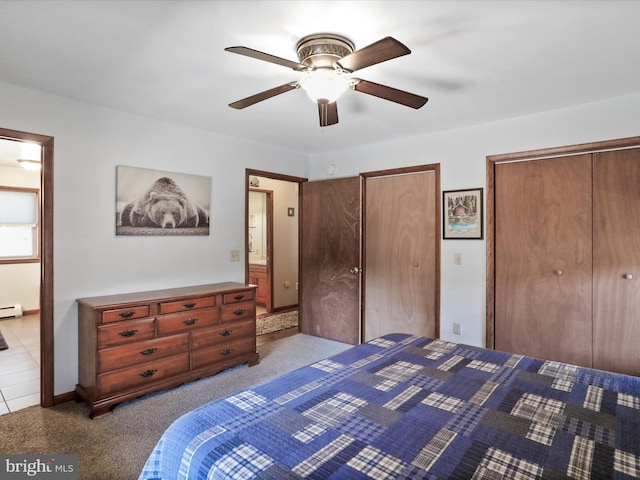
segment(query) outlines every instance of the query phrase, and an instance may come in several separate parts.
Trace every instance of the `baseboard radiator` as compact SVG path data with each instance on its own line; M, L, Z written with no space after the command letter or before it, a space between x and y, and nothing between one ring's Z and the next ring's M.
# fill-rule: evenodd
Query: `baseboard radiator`
M0 306L0 319L9 318L16 317L14 318L21 317L23 314L22 305L15 304L17 305L4 306Z

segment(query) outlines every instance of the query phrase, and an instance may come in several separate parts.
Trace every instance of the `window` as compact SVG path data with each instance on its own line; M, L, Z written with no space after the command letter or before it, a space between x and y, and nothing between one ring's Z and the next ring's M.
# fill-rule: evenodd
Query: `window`
M39 225L40 201L38 189L11 187L0 187L0 263L26 263L39 261Z

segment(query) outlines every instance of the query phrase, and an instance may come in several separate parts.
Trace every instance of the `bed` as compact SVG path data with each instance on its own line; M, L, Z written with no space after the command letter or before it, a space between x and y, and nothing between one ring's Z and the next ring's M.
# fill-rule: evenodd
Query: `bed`
M361 345L278 378L241 391L194 410L176 420L163 434L145 464L139 479L286 479L305 478L328 479L404 478L445 479L474 479L640 478L640 379L434 339L393 333Z

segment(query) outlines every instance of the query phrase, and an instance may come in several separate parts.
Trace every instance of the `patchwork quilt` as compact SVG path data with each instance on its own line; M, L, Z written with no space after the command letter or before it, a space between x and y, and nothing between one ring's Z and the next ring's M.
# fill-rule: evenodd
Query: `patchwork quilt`
M393 333L275 379L236 393L195 410L176 420L165 432L148 459L139 478L144 479L379 479L640 479L640 378L620 375L433 339Z

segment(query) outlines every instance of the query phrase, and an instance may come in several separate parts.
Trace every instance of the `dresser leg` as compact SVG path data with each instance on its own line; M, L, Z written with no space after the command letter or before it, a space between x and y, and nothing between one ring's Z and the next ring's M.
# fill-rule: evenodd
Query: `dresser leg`
M254 360L250 361L248 365L251 367L259 364L260 362L260 358L259 354L256 353Z
M90 413L89 416L91 419L94 419L102 417L112 413L111 406L108 406L104 407L92 408Z

